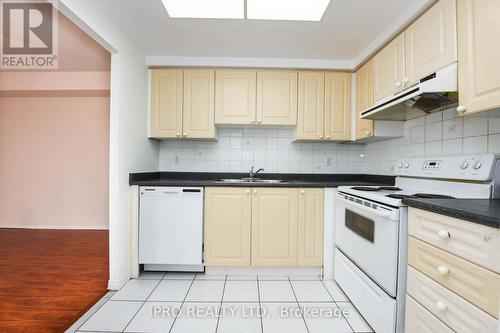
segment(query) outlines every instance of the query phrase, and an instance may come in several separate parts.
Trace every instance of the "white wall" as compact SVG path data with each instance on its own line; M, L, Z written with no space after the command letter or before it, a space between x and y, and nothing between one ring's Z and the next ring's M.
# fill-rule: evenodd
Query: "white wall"
M110 127L110 215L109 220L110 242L110 278L108 286L112 290L120 287L130 278L130 238L128 176L129 172L151 171L158 169L158 159L159 151L158 143L147 139L147 69L145 65L145 56L137 46L118 28L110 24L109 20L100 9L99 1L85 0L60 0L58 4L61 11L76 24L99 42L112 53L111 66Z

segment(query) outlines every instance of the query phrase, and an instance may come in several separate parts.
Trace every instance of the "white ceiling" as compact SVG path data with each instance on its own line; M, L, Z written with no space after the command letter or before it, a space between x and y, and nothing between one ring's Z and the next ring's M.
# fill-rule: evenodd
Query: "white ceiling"
M175 19L170 19L160 0L90 0L102 9L109 18L131 37L142 49L147 56L159 56L150 58L149 64L156 61L162 64L162 59L185 57L262 58L287 59L305 59L344 64L338 67L355 67L403 27L424 9L428 7L435 0L332 0L321 22L264 21L254 20Z

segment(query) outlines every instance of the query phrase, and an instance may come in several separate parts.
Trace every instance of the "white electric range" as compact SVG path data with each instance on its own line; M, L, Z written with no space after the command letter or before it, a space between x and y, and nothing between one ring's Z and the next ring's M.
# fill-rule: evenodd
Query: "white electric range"
M404 159L397 162L395 172L397 176L394 186L369 186L339 187L336 197L335 214L335 237L336 241L335 258L335 279L358 310L377 333L404 332L404 310L406 287L407 253L407 232L408 210L401 200L406 197L438 199L443 198L500 198L500 156L486 154L484 155L451 156L436 158L422 158Z

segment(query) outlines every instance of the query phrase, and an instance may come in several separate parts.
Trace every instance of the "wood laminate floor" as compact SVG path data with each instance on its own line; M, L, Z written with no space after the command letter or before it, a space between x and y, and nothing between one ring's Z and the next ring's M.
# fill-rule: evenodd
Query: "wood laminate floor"
M44 230L22 229L0 229L0 332L63 332L100 298L106 293L108 277L108 231L96 230Z

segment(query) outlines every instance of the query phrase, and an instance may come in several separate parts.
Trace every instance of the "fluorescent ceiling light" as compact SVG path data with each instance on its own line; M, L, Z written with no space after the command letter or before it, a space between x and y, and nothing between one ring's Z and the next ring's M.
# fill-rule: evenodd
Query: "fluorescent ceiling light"
M330 1L331 0L247 0L247 18L250 19L275 20L288 20L311 21L320 21Z
M209 18L232 19L244 19L244 0L162 0L163 3L170 17L175 18Z

